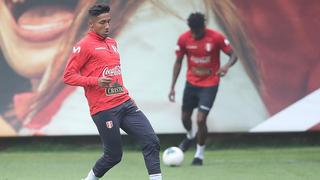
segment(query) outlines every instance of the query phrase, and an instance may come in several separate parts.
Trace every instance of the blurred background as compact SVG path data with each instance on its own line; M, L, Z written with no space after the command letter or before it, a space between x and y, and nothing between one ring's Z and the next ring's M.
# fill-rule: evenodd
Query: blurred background
M132 97L151 122L162 143L162 149L174 145L182 139L184 131L180 118L183 88L185 83L186 59L176 86L177 103L170 103L168 97L178 36L188 30L186 20L189 14L196 11L204 13L207 19L207 27L220 31L228 38L239 60L222 79L216 101L207 121L210 134L207 145L207 160L205 168L194 171L185 161L181 168L163 168L166 179L239 179L318 179L320 175L317 169L320 165L319 147L320 115L319 111L320 103L320 37L319 33L320 25L320 1L316 0L168 0L108 0L104 1L68 0L0 0L0 179L81 179L99 155L100 144L97 131L90 116L88 107L82 88L66 86L62 81L62 74L73 46L87 31L87 9L96 2L107 2L111 7L112 21L111 36L118 42L121 58L124 83ZM123 135L125 147L129 152L125 159L125 164L115 168L108 177L115 179L145 179L146 173L133 168L143 169L143 163L135 151L139 148L131 138ZM222 52L221 57L222 64L226 63L227 57ZM194 151L186 153L185 159L190 160ZM133 172L127 176L122 171Z
M158 134L183 133L183 128L180 122L180 111L185 78L185 65L178 80L177 87L177 103L170 103L167 98L175 56L174 52L178 36L188 30L186 19L191 12L199 11L206 14L208 27L218 30L228 37L240 60L222 80L214 107L208 118L208 125L210 133L239 132L295 132L318 131L320 119L318 109L320 103L319 92L320 82L318 77L320 72L318 44L320 39L317 30L320 25L316 17L319 11L319 2L315 0L302 1L296 0L284 0L258 1L238 0L213 1L178 0L172 1L142 0L128 1L120 0L118 1L102 1L110 4L112 11L112 37L118 41L121 57L124 82L132 97L147 116ZM68 87L62 83L61 76L72 47L87 32L87 10L95 1L72 0L66 1L7 0L0 2L0 46L1 50L0 57L0 99L0 136L69 135L90 135L98 134L91 119L82 88L78 87ZM222 63L226 62L226 57L222 52L221 57Z

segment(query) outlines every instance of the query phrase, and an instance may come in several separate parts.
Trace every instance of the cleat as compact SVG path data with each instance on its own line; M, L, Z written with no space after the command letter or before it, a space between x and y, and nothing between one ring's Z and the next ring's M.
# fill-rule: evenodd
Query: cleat
M195 141L195 138L191 139L185 138L185 140L184 138L180 144L179 143L179 148L184 152L186 152L189 148Z
M203 160L199 158L194 158L192 162L192 165L195 166L202 166L203 164Z

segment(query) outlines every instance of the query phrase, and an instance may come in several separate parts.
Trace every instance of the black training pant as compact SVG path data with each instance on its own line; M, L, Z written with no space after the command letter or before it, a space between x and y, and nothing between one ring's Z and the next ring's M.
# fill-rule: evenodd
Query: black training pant
M93 168L93 172L97 177L101 177L110 169L115 165L121 161L123 151L121 139L120 128L126 132L129 135L134 137L134 139L138 141L141 147L147 169L149 174L156 174L161 173L159 156L160 146L159 140L154 131L149 121L146 117L141 111L135 104L132 100L129 100L124 103L114 108L100 112L92 116L100 135L103 145L104 153L100 159L96 163Z

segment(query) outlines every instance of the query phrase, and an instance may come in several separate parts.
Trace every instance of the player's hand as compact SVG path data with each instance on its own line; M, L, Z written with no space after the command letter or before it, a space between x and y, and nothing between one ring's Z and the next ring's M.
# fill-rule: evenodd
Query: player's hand
M175 90L172 89L169 93L168 97L170 102L175 102Z
M216 74L221 77L225 76L228 71L228 67L221 67L217 72Z
M108 85L112 82L112 78L108 77L99 77L98 82L99 87L105 88L110 86Z

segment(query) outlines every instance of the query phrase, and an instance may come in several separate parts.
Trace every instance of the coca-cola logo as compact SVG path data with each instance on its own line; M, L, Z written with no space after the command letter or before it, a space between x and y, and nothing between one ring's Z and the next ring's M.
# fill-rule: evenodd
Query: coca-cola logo
M108 68L110 67L106 67L103 71L103 76L105 77L116 76L121 75L121 69L119 65L114 67L110 69Z

